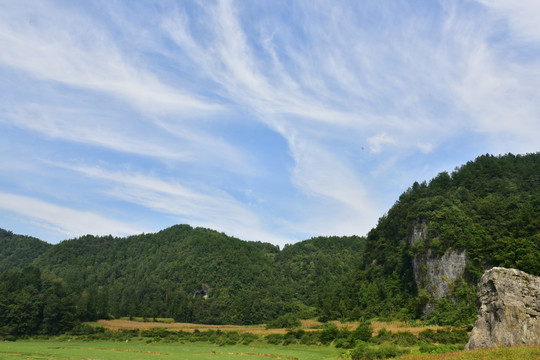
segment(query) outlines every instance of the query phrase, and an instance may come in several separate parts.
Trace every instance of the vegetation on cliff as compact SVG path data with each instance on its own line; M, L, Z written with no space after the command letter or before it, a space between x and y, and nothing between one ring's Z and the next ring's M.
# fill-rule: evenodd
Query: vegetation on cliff
M424 303L429 300L418 290L413 277L412 261L415 254L424 253L430 250L434 253L442 254L450 248L466 251L467 261L464 280L456 283L450 299L443 299L431 315L437 323L471 323L476 315L475 286L483 271L494 266L500 266L519 269L531 274L540 276L540 153L520 156L510 154L497 157L486 154L458 168L450 174L442 172L428 183L414 183L399 199L386 215L380 218L378 225L368 233L362 264L357 270L348 284L347 298L360 300L348 307L349 314L363 313L367 316L408 316L419 317ZM427 241L411 246L410 237L414 226L420 223L428 224Z

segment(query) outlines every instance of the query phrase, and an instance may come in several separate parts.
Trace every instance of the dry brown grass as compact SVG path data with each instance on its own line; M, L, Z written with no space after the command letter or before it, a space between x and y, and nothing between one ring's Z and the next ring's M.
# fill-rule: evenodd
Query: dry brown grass
M396 321L388 322L374 321L370 323L373 328L373 335L377 334L379 330L384 329L393 333L402 332L410 332L417 336L421 332L427 329L437 330L438 329L442 329L445 327L437 326L413 326L406 322ZM345 328L349 330L353 330L356 329L360 322L348 322L342 323L338 321L333 321L331 322L339 328ZM303 324L302 328L307 329L314 328L321 325L321 323L315 320L303 320L302 323Z
M211 330L247 332L257 334L286 333L286 329L271 329L267 330L264 325L250 326L226 325L209 325L186 323L173 323L151 322L141 322L126 320L98 320L98 323L107 329L114 331L123 330L133 330L137 329L142 330L148 330L154 328L164 328L170 330L193 332L196 330L202 331Z
M410 332L417 336L421 332L427 329L437 330L445 327L437 326L412 326L405 322L394 321L392 322L379 322L375 321L371 323L371 324L374 329L374 335L376 335L378 331L384 328L389 331L393 333L402 332Z
M266 329L264 324L260 325L247 326L229 325L209 325L186 323L143 322L126 320L99 320L98 323L110 330L116 331L121 330L132 330L137 329L142 330L146 330L154 328L164 328L171 330L192 332L196 330L203 331L209 330L232 331L245 332L257 334L286 333L287 329ZM387 330L395 333L401 331L408 331L416 335L428 328L435 330L442 327L427 327L411 326L404 322L380 322L376 321L371 323L374 330L374 336L381 329L385 328ZM302 329L306 331L318 331L322 323L315 320L302 320ZM342 323L338 321L333 321L332 323L339 328L344 328L350 330L354 330L358 326L359 322L348 322Z

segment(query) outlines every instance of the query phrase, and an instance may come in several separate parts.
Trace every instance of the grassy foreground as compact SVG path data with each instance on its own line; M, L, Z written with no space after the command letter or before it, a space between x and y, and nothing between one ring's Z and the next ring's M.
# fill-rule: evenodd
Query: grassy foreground
M439 354L420 354L408 355L401 358L403 360L536 360L540 359L540 346L535 347L525 347L505 348L481 349L466 351L462 351Z
M138 341L119 342L105 341L90 341L22 340L15 342L0 342L0 359L63 360L112 360L117 359L136 360L161 360L172 359L193 360L270 359L311 360L338 359L343 350L329 346L306 346L300 345L278 346L266 344L257 344L252 346L238 345L220 347L214 344L202 343L154 343L148 344ZM516 348L485 349L470 351L462 351L440 354L409 354L399 358L405 360L533 360L540 359L540 347L522 347Z
M111 360L115 359L122 360L157 360L164 359L201 360L210 359L214 360L253 359L275 359L306 360L337 359L342 350L331 347L321 347L296 345L284 347L264 344L251 346L238 345L221 347L214 344L196 343L146 344L142 342L117 342L97 341L91 342L69 341L36 341L27 340L14 342L0 342L0 359L6 359L15 360L20 359L77 360L90 359L95 360L102 359Z

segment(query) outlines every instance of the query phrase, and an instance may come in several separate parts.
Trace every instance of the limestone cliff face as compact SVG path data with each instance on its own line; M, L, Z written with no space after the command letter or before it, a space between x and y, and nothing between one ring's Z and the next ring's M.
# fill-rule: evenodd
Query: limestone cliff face
M490 347L528 345L540 345L540 277L530 275L518 270L495 267L485 272L479 281L477 294L480 302L479 314L466 349Z
M414 225L412 233L410 237L410 243L413 248L423 248L423 251L415 254L413 258L413 268L414 278L418 289L426 291L430 299L424 308L424 313L426 314L433 310L434 302L446 297L450 294L454 284L462 279L464 274L467 257L465 251L449 248L441 256L425 245L427 242L428 223L418 223Z

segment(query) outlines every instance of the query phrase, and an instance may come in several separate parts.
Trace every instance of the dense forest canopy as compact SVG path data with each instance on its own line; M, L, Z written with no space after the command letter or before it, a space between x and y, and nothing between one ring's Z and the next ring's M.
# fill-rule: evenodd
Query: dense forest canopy
M14 234L10 231L0 229L0 273L13 268L22 268L32 263L37 257L53 245L32 237Z
M13 333L59 332L76 322L108 317L132 316L171 317L178 321L218 324L250 324L268 322L286 314L307 318L318 317L322 320L382 317L397 318L418 318L427 316L420 311L426 299L413 280L412 257L429 251L439 255L449 248L461 249L467 252L466 276L455 288L449 299L442 299L428 318L437 323L469 324L475 316L475 284L484 270L493 266L513 267L540 276L540 153L526 155L482 156L448 173L442 172L428 183L414 183L398 200L366 237L318 237L280 248L268 243L243 241L212 230L182 225L177 225L154 234L144 234L122 238L86 236L51 245L37 239L0 230L0 322L0 332ZM428 224L427 241L412 246L409 241L414 225ZM15 315L28 319L23 326L15 325Z
M497 266L516 268L540 276L540 153L521 156L509 154L497 157L486 154L458 168L450 174L442 172L428 183L415 183L405 192L388 212L368 234L362 264L355 273L349 287L348 296L360 299L359 309L370 316L385 314L392 317L397 313L418 316L423 301L414 282L411 262L415 254L424 253L429 249L441 255L448 248L464 249L468 255L464 281L461 287L457 288L454 295L458 308L449 309L449 303L443 300L440 313L463 312L455 316L467 317L460 321L471 322L476 313L476 309L467 304L475 303L475 285L485 269ZM409 241L413 227L420 223L429 224L427 242L412 248ZM352 311L354 303L346 310ZM436 312L432 316L443 314Z
M84 321L113 316L171 317L179 321L218 324L245 324L262 323L289 312L303 312L311 316L317 316L316 306L325 301L317 288L330 287L343 282L349 270L361 260L364 237L322 237L287 246L281 252L278 246L266 243L242 241L208 229L177 225L154 234L144 234L123 238L86 236L62 242L31 258L21 261L15 268L21 269L29 265L36 266L44 273L64 279L69 293L74 294L79 317ZM207 297L197 295L203 285L208 286Z

